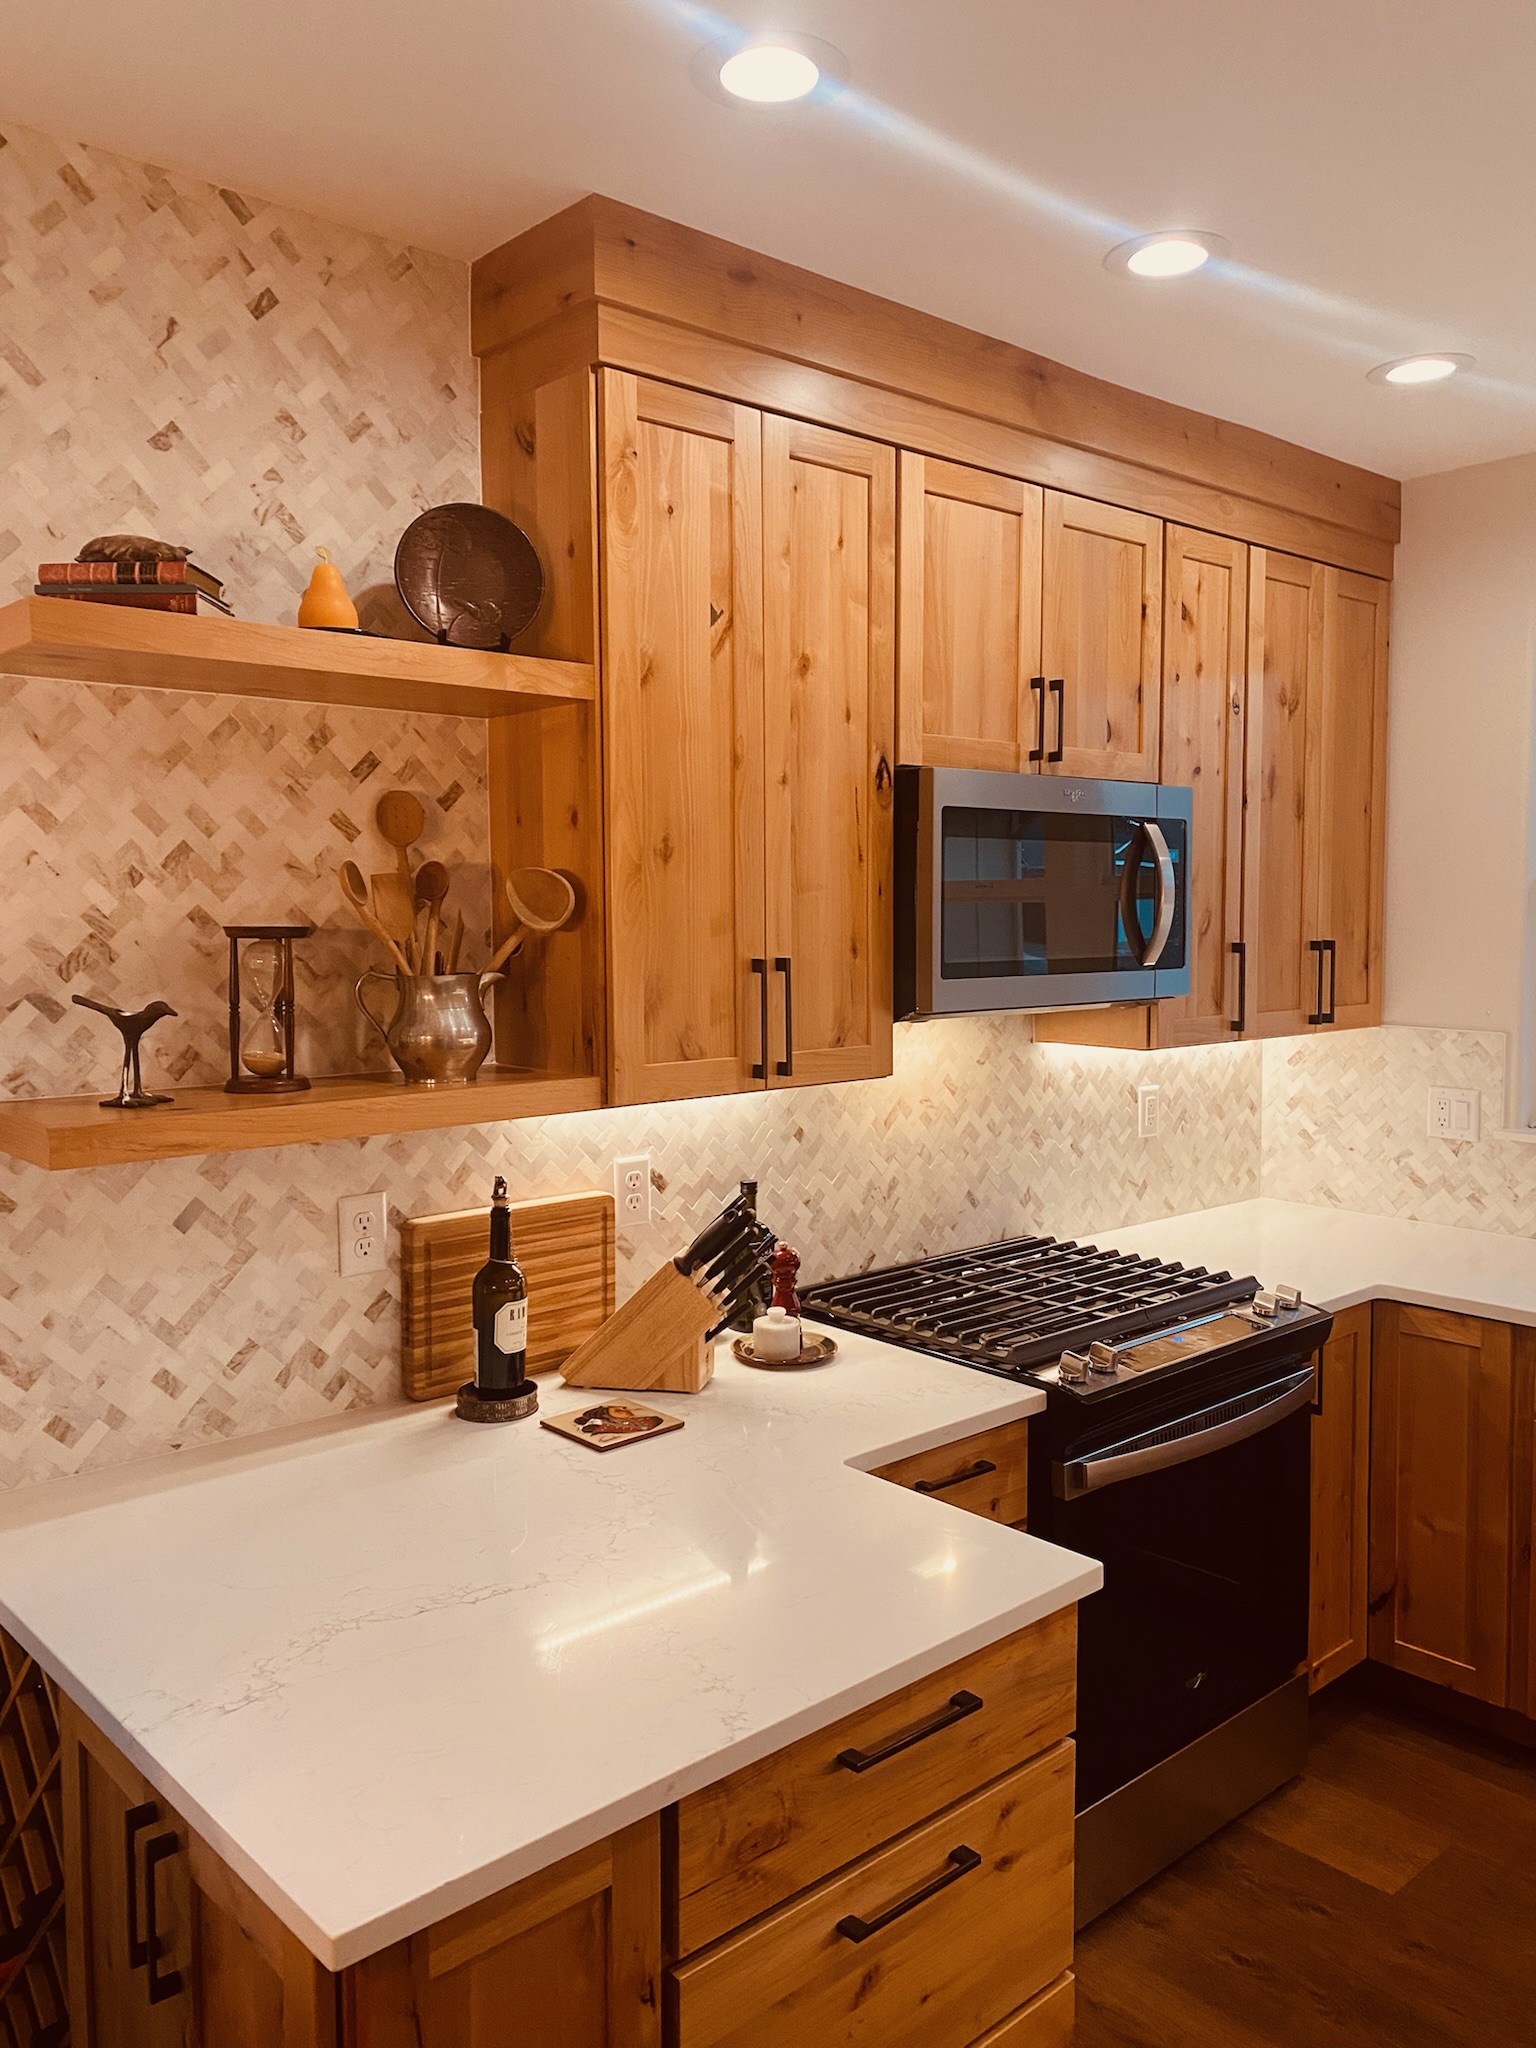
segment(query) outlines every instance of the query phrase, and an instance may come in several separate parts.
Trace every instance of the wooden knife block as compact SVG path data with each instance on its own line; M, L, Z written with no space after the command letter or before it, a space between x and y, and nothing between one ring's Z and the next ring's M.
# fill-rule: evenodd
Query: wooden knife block
M721 1313L708 1297L669 1260L593 1334L575 1349L559 1368L568 1384L615 1389L700 1393L713 1374L713 1347L706 1335Z

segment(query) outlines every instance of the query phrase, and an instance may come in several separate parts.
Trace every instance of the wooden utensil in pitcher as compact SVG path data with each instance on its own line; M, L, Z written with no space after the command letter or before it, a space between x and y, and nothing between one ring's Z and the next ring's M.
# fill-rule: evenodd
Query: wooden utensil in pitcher
M578 910L577 890L569 877L559 871L537 867L515 869L508 875L505 886L507 899L518 921L488 962L486 972L503 965L529 934L546 934L570 924Z
M399 875L408 888L412 886L412 873L408 850L423 834L425 823L425 815L421 801L408 791L394 790L384 793L378 800L375 811L375 823L382 837L396 850Z
M402 951L374 913L370 905L368 889L361 872L355 863L348 860L337 870L341 893L366 928L383 941L401 972L410 975L413 968Z
M435 972L435 960L442 907L449 885L450 877L443 863L436 861L424 862L415 878L415 905L426 910L426 921L418 959L419 971L429 976Z

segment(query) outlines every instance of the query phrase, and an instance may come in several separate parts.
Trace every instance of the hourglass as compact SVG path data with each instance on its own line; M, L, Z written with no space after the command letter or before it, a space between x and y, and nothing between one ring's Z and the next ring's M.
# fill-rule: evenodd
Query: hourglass
M309 936L314 927L308 925L224 926L230 945L229 978L229 1027L230 1075L224 1091L238 1093L294 1092L310 1088L309 1080L295 1072L295 1022L293 941Z

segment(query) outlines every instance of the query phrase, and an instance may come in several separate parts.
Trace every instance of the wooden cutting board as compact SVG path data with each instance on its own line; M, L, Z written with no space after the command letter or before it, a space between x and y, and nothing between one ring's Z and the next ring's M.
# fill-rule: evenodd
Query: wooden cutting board
M513 1252L527 1278L529 1291L528 1368L533 1374L555 1369L613 1313L615 1294L615 1206L610 1194L591 1193L511 1205ZM406 1219L402 1224L402 1370L406 1396L417 1401L449 1396L474 1373L474 1349L471 1304L473 1278L487 1257L489 1234L488 1208Z

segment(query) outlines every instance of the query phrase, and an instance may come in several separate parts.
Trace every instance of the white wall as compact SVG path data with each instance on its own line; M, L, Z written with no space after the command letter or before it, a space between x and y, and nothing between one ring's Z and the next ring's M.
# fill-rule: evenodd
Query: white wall
M1526 456L1408 481L1403 485L1403 534L1395 565L1389 731L1384 1017L1387 1022L1492 1029L1520 1034L1528 935L1535 930L1529 837L1536 651L1536 456Z

